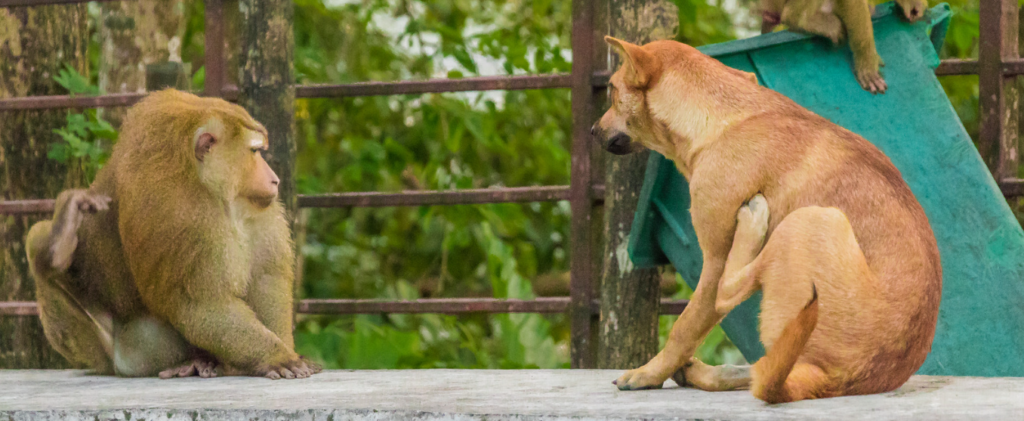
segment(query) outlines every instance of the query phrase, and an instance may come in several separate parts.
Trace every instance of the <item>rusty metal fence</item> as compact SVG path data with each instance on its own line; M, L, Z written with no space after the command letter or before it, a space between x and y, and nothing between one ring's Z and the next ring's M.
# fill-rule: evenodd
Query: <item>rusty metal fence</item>
M295 86L295 98L330 98L471 91L571 88L572 116L571 184L559 186L489 188L452 191L366 192L297 195L298 207L319 208L453 205L569 200L572 211L570 265L570 296L517 300L478 298L451 298L392 301L349 299L299 299L296 312L306 314L426 313L569 313L571 324L571 365L575 368L595 368L595 344L592 326L601 306L596 297L595 245L591 226L596 208L604 202L604 186L592 175L589 128L598 114L597 105L608 83L609 73L594 66L599 36L595 31L597 4L605 1L572 0L572 73L566 74L335 84ZM1015 178L1017 165L1017 93L1013 90L1012 77L1024 74L1024 60L1019 59L1017 41L1017 0L981 0L979 60L944 60L936 71L937 75L980 75L980 129L979 148L1006 197L1024 196L1024 181ZM205 95L237 101L238 87L225 84L224 19L222 0L205 0ZM0 99L0 111L131 106L146 94L108 94L90 97L40 96ZM53 199L0 200L0 215L39 215L53 212ZM0 302L0 316L36 316L37 310L35 302ZM0 0L0 7L33 6L84 3L88 0ZM686 305L686 300L661 300L661 314L679 314Z

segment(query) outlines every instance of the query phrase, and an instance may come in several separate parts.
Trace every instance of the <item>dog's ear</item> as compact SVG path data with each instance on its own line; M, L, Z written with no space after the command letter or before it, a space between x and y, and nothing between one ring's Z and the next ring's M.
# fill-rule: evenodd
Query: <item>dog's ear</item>
M751 72L743 72L745 77L752 81L755 85L758 84L758 80L756 74Z
M604 39L619 54L625 74L625 81L632 87L641 89L646 88L650 81L661 71L661 63L659 59L639 46L620 40L607 35Z
M726 67L727 70L732 73L754 83L756 86L758 83L757 74L740 70L729 67Z

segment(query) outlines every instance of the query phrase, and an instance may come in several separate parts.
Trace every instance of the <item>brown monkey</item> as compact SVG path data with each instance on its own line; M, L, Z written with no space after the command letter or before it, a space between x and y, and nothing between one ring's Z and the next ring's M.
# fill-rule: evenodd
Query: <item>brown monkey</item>
M260 154L268 147L267 131L242 108L219 99L203 98L171 89L151 94L130 109L111 158L88 190L70 190L59 195L53 220L36 223L28 233L28 256L35 279L44 330L50 343L69 360L100 372L128 376L214 376L220 373L286 378L306 378L320 369L295 353L292 330L293 252L289 228L277 192L279 180Z
M762 33L771 32L775 26L781 23L793 30L824 36L837 43L848 37L854 61L854 74L861 86L867 91L884 93L888 88L878 68L884 64L875 47L871 17L873 7L865 0L762 0ZM896 0L907 20L913 22L922 18L927 8L927 0Z

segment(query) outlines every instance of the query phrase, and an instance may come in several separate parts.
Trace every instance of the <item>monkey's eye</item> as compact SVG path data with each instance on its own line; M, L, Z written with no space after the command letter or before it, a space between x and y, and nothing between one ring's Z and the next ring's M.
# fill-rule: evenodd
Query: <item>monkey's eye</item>
M251 148L250 150L254 153L258 153L262 150L259 148Z

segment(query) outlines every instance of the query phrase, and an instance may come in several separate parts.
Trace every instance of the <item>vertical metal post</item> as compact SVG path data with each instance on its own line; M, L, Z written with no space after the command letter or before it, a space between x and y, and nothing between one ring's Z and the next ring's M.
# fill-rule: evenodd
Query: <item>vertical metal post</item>
M1019 96L1014 83L1008 83L1003 71L1003 61L1018 58L1018 9L1016 0L982 0L980 6L979 75L979 100L980 106L979 151L997 182L1016 175L1018 160L1017 112Z
M205 0L205 80L204 95L221 97L225 78L224 34L223 0Z
M594 42L592 33L594 13L594 6L592 0L572 0L572 72L571 95L573 120L572 135L570 204L572 209L570 269L571 364L572 368L595 368L595 346L592 335L592 322L591 304L594 296L592 216L593 201L591 191L591 148L590 129L595 111L595 98L592 85Z

